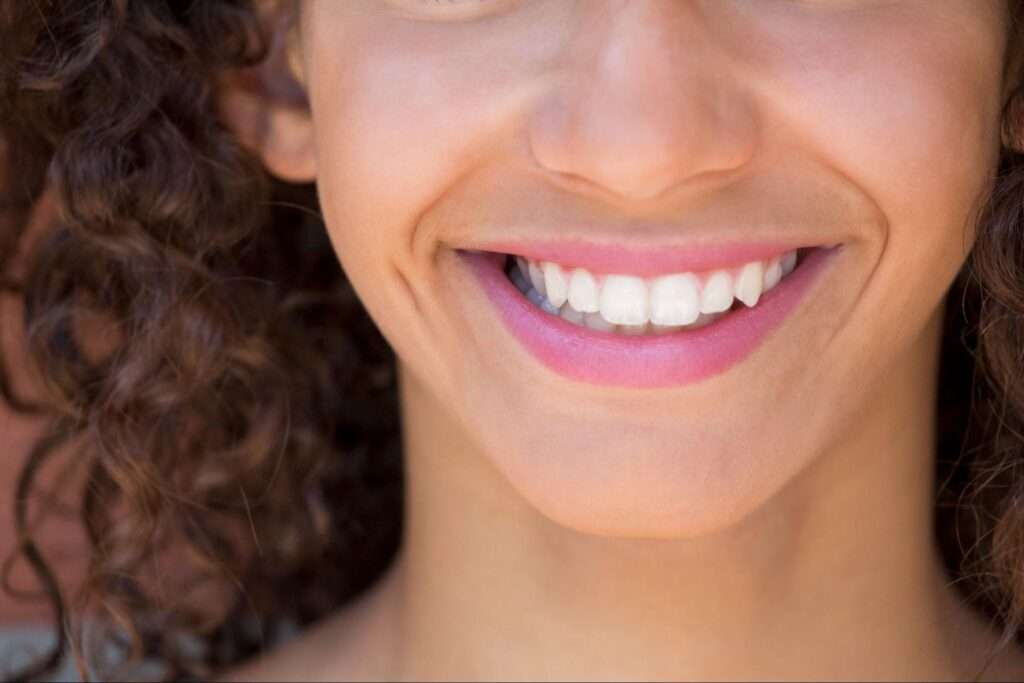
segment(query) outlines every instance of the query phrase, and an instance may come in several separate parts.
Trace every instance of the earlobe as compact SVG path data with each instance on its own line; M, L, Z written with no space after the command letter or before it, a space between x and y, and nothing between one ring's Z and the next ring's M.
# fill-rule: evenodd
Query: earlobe
M1005 65L1001 97L1001 142L1003 147L1018 153L1024 153L1024 81L1024 50L1020 44L1024 37L1024 32L1015 25L1012 31L1007 48L1009 56L1008 61Z
M228 86L221 89L219 104L222 117L243 145L259 156L267 170L276 177L289 182L300 183L313 182L316 177L316 160L312 119L308 107L294 103L277 100L270 94L245 88Z
M270 130L261 154L265 165L271 173L287 181L298 183L314 182L316 175L316 161L313 126L308 109L282 107L272 110L270 114Z
M313 123L295 43L291 39L294 35L285 16L270 19L275 28L266 59L258 66L225 74L220 80L218 102L221 117L243 145L259 156L267 170L276 177L289 182L302 183L313 182L316 177L316 160Z
M1022 98L1020 93L1012 95L1004 106L1001 124L1001 143L1003 147L1019 154L1024 152L1024 114Z

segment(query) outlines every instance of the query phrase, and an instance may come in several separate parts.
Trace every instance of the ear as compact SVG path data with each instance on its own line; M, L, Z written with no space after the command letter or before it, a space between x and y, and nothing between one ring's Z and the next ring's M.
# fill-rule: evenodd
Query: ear
M1022 91L1018 92L1024 85L1024 27L1012 22L1007 47L1007 61L1005 67L1001 103L1001 141L1003 146L1019 154L1024 152L1024 102L1022 102Z
M1024 102L1020 93L1015 93L1011 91L1004 101L1001 123L1001 143L1003 147L1019 154L1024 153Z
M260 157L268 171L282 180L297 183L313 182L316 177L316 159L312 118L301 71L301 61L298 56L298 43L291 12L279 12L268 18L267 24L272 30L267 58L257 66L224 74L219 83L218 105L222 119L244 145Z

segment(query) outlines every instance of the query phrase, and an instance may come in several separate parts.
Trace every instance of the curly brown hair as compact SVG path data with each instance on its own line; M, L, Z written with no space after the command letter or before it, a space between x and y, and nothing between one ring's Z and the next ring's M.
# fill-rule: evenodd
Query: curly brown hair
M335 259L317 212L314 188L273 182L216 117L214 79L223 70L253 66L268 50L254 8L242 1L160 2L3 2L0 114L6 155L0 252L5 291L24 296L24 324L32 362L46 388L46 400L31 406L2 381L3 397L16 409L47 411L51 427L25 461L15 500L20 550L48 591L60 640L51 656L15 677L34 678L58 663L73 614L102 611L118 628L110 634L137 658L156 658L170 677L201 676L254 654L283 624L304 624L358 593L387 565L399 542L401 466L392 353L364 312ZM35 476L43 462L59 454L88 471L79 509L93 554L81 596L63 594L28 525ZM58 193L59 217L34 243L17 282L12 274L16 249L24 239L26 213L47 187ZM159 565L174 552L173 572Z
M204 677L255 654L282 629L309 623L353 598L385 570L401 542L402 464L393 354L365 312L337 263L318 212L316 189L274 181L220 120L215 102L218 75L254 66L267 56L268 42L256 8L244 0L49 0L45 3L8 0L0 6L0 193L0 286L4 295L22 298L29 362L45 388L43 401L18 395L0 361L0 395L16 411L46 414L49 430L25 456L14 502L20 557L31 565L54 611L55 650L13 678L36 678L53 669L68 650L80 653L80 614L105 615L114 627L106 635L132 661L156 661L165 678ZM970 602L1003 628L1005 645L1024 638L1024 157L1015 144L1021 88L1015 81L1003 111L1007 137L979 223L978 239L948 295L940 379L935 529L948 572ZM87 471L78 509L91 549L88 577L75 595L64 589L37 544L30 514L41 464L56 457ZM1018 34L1023 1L1011 0L1006 78L1014 78L1024 50ZM44 192L54 192L59 215L28 241L27 217Z

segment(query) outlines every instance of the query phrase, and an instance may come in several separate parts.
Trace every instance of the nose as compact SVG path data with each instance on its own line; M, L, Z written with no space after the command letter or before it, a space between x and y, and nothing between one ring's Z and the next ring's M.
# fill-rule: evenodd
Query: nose
M700 0L586 0L580 4L581 20L557 62L562 75L540 101L530 118L529 143L535 161L546 170L597 186L601 191L634 200L651 200L696 178L734 172L749 162L757 144L756 118L749 98L731 71L727 50L715 37L714 26Z

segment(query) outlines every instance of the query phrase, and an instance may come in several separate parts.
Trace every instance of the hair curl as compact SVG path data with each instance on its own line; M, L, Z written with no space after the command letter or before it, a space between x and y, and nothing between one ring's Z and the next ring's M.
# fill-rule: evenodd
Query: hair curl
M0 285L5 295L22 297L30 360L46 388L46 401L19 397L0 363L0 394L14 410L47 414L50 428L24 460L15 503L21 554L46 589L59 639L53 653L16 677L43 676L71 647L72 613L106 613L119 628L107 635L123 645L132 661L156 660L167 678L208 676L255 653L280 629L313 621L358 594L384 570L399 545L402 516L402 468L393 354L365 313L334 257L318 214L315 188L275 182L218 120L215 80L224 70L254 66L267 56L266 38L254 7L244 0L8 1L0 6ZM948 295L939 391L936 537L948 569L967 599L1004 629L1004 644L1021 640L1024 621L1024 191L1024 155L1005 145L979 220L978 240ZM79 595L65 595L34 539L27 512L42 462L59 456L88 469L79 512L92 550L87 580ZM47 189L56 193L59 215L25 254L27 215ZM1010 64L1022 52L1017 25L1022 2L1011 0ZM1005 105L1004 120L1017 124L1018 85ZM211 586L225 601L198 599ZM176 572L159 571L170 552Z
M243 1L165 2L53 0L3 3L0 111L9 175L5 178L0 268L9 275L28 211L47 186L57 192L60 215L29 255L24 277L5 286L24 296L24 323L32 360L45 384L51 429L25 462L17 497L20 550L49 591L61 640L51 657L21 677L35 677L55 665L66 644L67 599L110 616L131 657L159 660L167 677L204 676L254 653L278 628L315 619L363 589L386 566L397 547L401 516L401 465L392 355L343 276L318 215L314 188L272 183L253 155L245 151L216 117L214 78L223 70L254 65L266 55L267 45L253 8ZM80 513L93 553L82 596L63 596L25 521L36 470L64 442L75 465L89 469ZM4 381L3 396L20 410L29 408ZM168 552L176 553L173 571L159 569Z

